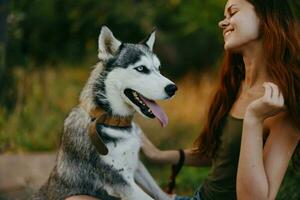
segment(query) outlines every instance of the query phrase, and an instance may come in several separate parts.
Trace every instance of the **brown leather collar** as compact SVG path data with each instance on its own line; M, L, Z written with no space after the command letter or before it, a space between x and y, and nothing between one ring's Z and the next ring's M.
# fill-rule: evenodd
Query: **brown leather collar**
M104 110L99 107L95 107L97 108L92 109L89 113L92 119L96 119L97 123L109 126L113 126L123 128L132 126L131 125L131 121L132 123L133 116L126 117L114 116L110 115L104 111Z
M104 110L99 107L97 107L89 111L86 108L83 104L79 105L86 111L88 112L92 120L90 124L89 125L89 131L88 129L89 136L93 144L97 150L101 155L107 155L108 153L108 149L105 144L101 137L100 133L98 133L96 128L97 124L121 128L130 128L132 122L133 116L126 117L114 116L110 115L104 111Z

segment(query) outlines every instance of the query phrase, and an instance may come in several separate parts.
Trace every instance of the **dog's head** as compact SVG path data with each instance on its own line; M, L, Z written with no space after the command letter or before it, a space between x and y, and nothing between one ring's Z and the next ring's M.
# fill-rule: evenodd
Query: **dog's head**
M164 111L156 104L154 100L160 100L167 99L173 96L177 89L176 85L168 79L160 74L160 62L156 55L152 52L155 39L155 33L154 31L142 42L138 44L123 43L116 39L108 28L104 26L101 30L98 42L99 48L98 57L103 63L104 68L97 79L94 89L96 103L101 106L106 108L113 114L123 116L132 115L135 110L139 112L142 116L150 118L156 118L160 121L162 126L166 125L168 120Z

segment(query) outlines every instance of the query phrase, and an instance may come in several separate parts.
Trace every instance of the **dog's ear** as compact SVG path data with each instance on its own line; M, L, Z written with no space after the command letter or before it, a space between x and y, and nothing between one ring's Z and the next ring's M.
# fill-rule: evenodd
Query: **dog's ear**
M101 60L106 60L113 56L118 50L122 43L114 37L113 33L112 33L108 27L104 26L101 29L101 31L98 40L98 58Z
M155 34L156 30L154 29L141 43L147 46L147 48L148 46L150 50L153 51L153 48L155 40Z

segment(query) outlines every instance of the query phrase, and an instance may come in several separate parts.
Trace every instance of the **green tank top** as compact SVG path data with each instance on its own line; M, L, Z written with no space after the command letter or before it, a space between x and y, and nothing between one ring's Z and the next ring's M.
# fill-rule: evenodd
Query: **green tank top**
M233 200L237 199L236 194L236 181L237 171L240 149L241 140L243 123L243 119L239 119L235 118L228 114L221 129L221 133L220 138L219 147L217 148L215 156L212 161L212 167L211 171L207 177L204 181L202 186L200 190L201 196L204 200Z

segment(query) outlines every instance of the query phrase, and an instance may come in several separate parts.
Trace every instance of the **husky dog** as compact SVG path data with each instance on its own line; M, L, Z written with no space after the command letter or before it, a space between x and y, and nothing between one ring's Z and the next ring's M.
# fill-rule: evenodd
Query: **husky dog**
M80 105L74 108L65 120L61 146L59 150L55 166L48 180L32 198L36 200L59 200L75 195L89 195L104 200L114 200L118 199L133 200L170 199L159 187L143 165L139 159L141 129L131 120L136 111L146 118L157 118L162 126L166 126L168 119L164 111L153 101L171 98L177 89L174 83L160 74L160 61L152 51L155 38L155 32L151 33L144 41L138 44L122 43L114 37L111 31L105 25L101 30L98 41L98 56L100 60L93 70L80 96ZM105 115L109 120L102 120ZM94 115L95 110L101 111Z

